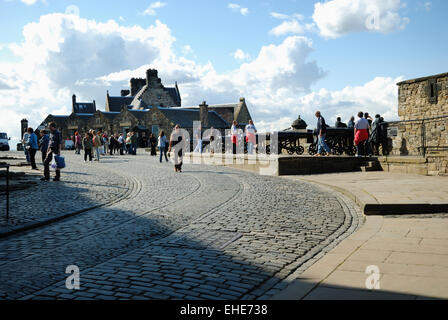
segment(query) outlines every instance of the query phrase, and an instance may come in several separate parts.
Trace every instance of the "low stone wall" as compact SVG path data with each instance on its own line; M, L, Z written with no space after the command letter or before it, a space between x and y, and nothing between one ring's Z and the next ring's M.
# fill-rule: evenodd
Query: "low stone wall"
M361 171L360 166L371 159L367 158L347 157L323 157L301 156L288 156L280 155L278 158L269 156L257 158L254 158L247 155L240 156L229 154L222 155L223 158L211 157L207 154L203 154L203 156L194 158L192 153L188 153L184 159L184 163L190 163L214 165L220 165L228 167L257 173L265 175L283 176L288 175L304 175L343 172Z
M433 156L419 157L415 157L411 156L407 157L400 156L384 157L379 157L378 160L383 171L394 173L401 173L414 174L434 176L448 176L448 170L447 166L448 162L448 158L444 155L431 155Z

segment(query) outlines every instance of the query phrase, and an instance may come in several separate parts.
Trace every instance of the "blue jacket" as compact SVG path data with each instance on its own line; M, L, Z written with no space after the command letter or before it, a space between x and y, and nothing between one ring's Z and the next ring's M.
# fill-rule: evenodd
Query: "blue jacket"
M40 150L43 152L41 153L46 153L48 149L49 143L49 136L50 135L46 134L41 138L40 143Z
M32 148L31 149L37 150L39 149L37 136L34 132L30 134L28 139L27 144L28 145Z

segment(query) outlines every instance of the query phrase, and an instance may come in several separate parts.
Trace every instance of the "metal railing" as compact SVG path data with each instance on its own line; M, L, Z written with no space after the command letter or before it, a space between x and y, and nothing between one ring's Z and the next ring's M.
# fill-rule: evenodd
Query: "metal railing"
M6 169L6 221L10 220L9 219L9 171L10 165L6 164L7 165L0 165L0 169Z

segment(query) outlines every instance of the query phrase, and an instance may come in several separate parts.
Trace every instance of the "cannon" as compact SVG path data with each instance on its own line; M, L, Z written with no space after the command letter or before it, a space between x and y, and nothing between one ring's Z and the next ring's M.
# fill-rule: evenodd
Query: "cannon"
M332 152L332 154L339 155L345 154L353 157L356 153L356 148L354 145L354 128L336 128L328 127L327 129L325 141L330 148ZM314 140L312 144L310 144L308 152L311 155L315 155L318 150L318 133L314 131Z

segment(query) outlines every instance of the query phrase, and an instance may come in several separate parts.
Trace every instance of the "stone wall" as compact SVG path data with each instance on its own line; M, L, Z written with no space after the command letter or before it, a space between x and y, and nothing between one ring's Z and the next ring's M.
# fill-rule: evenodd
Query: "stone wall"
M448 143L448 73L428 77L409 80L398 83L399 88L398 95L398 113L401 121L395 122L388 123L388 137L391 156L424 156L428 174L432 175L447 174Z
M141 100L148 106L178 107L181 107L173 99L166 88L163 85L160 79L156 70L151 70L151 69L147 71L146 88L145 92L141 96Z

